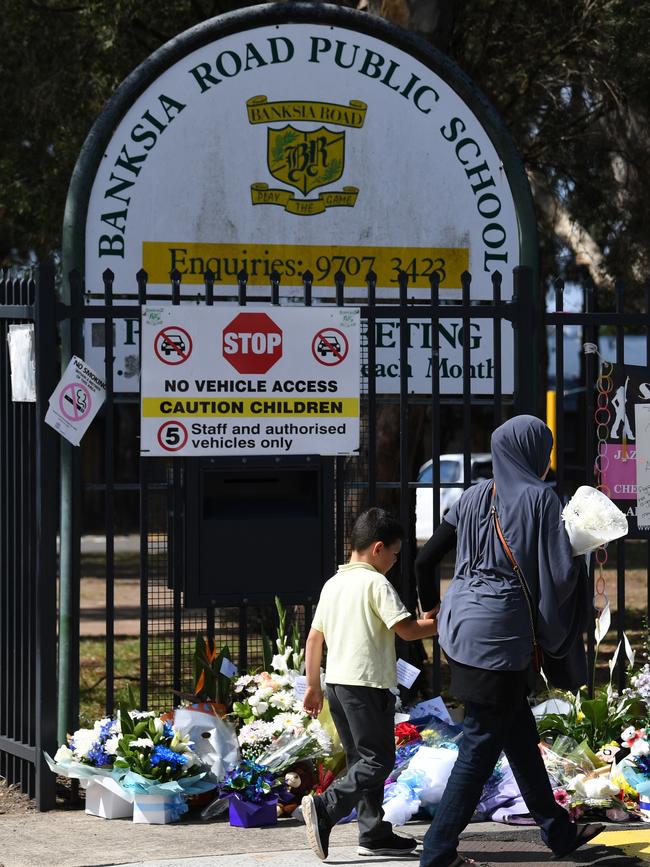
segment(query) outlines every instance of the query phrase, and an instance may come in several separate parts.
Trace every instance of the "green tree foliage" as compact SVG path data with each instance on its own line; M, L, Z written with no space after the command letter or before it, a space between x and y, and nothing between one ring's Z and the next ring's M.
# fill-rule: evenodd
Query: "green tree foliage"
M496 104L519 147L533 186L541 229L543 270L548 274L561 270L568 276L585 267L597 281L607 281L615 274L636 282L647 274L650 251L650 220L646 203L650 196L650 166L646 145L650 115L650 18L648 3L629 0L473 0L359 0L358 7L415 30L452 56ZM67 186L78 151L96 116L119 82L155 49L177 33L209 17L250 4L225 0L160 0L155 5L130 0L5 0L0 26L2 53L0 57L0 261L22 256L31 248L40 256L60 246L60 228Z

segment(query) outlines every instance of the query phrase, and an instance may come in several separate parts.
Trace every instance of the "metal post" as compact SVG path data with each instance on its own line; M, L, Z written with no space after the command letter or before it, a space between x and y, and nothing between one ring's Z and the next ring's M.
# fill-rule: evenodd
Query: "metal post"
M43 750L53 751L57 743L56 718L52 712L57 700L56 665L56 513L51 504L56 500L57 436L54 430L44 422L49 398L56 385L56 366L52 363L57 353L56 326L56 303L53 265L48 264L40 266L35 298L36 437L36 544L35 677L35 748L36 798L39 811L55 807L55 778L45 762Z

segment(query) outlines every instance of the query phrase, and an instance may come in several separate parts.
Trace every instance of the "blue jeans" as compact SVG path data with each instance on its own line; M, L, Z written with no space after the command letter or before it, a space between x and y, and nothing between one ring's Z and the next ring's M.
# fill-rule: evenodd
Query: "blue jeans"
M484 786L493 770L501 752L505 752L522 795L531 815L540 828L543 841L553 852L563 852L576 837L576 826L570 822L567 811L556 803L544 764L538 746L539 739L534 718L527 703L523 701L510 709L470 703L465 703L464 735L460 742L459 754L432 823L424 839L420 866L425 867L447 867L456 859L459 836L469 822L479 801Z

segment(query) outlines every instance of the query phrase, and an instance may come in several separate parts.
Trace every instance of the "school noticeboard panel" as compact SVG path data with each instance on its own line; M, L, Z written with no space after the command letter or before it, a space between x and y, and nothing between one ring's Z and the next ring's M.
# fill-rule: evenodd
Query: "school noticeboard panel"
M280 455L340 455L357 453L359 446L360 369L360 314L358 308L288 308L221 305L217 307L185 308L147 305L142 310L141 454L145 456Z

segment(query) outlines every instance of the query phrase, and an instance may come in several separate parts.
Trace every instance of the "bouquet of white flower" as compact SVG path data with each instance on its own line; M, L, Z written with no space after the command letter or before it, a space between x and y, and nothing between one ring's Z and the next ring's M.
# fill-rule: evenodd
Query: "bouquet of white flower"
M588 486L580 486L561 514L571 543L574 556L584 554L627 534L628 530L627 518L603 492Z

